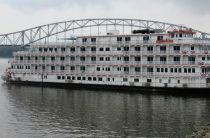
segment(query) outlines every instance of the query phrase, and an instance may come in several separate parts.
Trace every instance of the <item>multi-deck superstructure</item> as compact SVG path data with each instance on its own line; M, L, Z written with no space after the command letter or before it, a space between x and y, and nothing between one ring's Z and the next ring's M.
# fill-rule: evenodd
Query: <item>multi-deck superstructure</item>
M147 88L210 88L210 39L202 39L195 37L197 33L190 29L174 29L170 31L166 31L158 29L145 29L143 30L134 30L129 34L120 34L119 30L108 31L106 35L86 36L78 36L70 41L63 43L59 42L55 43L35 43L30 46L30 50L14 53L14 59L10 61L11 67L7 73L7 81L12 82L38 83L49 84L62 84L67 86L74 85L107 86L120 87L118 86L126 87L128 86L138 88L142 87Z

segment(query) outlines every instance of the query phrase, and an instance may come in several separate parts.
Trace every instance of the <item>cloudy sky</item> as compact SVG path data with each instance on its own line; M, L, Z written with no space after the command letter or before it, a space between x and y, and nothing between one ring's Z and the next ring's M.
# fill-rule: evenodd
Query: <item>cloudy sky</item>
M206 32L210 33L210 0L0 0L0 34L10 32L16 31L39 25L60 21L76 19L87 18L96 18L98 17L103 18L107 17L126 18L134 18L141 19L154 20L172 23L177 24L184 25Z

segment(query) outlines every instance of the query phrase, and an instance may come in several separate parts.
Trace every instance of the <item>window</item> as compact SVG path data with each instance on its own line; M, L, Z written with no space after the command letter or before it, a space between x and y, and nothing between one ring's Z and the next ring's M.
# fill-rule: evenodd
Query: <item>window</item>
M71 61L75 61L75 57L73 56L71 56L70 59Z
M81 77L77 77L77 80L81 80Z
M91 51L95 51L94 52L96 51L96 47L91 47Z
M178 71L178 69L176 68L174 68L174 72L177 73Z
M184 68L184 73L187 73L187 68Z
M110 48L106 48L106 51L110 51Z
M195 73L195 68L192 68L192 73Z
M157 72L160 72L160 68L157 68Z
M149 41L149 36L143 36L143 41Z
M117 42L121 42L122 41L122 37L117 37Z
M174 51L180 51L180 46L174 46Z
M65 52L65 48L61 48L61 52Z
M180 61L180 57L174 57L174 61Z
M65 80L65 76L62 76L62 80Z
M91 42L96 42L96 38L91 38Z
M189 60L190 64L195 64L195 57L190 56L189 58L188 56L188 62Z
M53 48L49 48L49 51L52 52L53 52Z
M129 72L129 67L124 67L124 72Z
M86 51L85 47L81 47L80 50L81 51L83 52Z
M85 71L85 66L81 66L80 69L81 71Z
M106 67L106 71L110 71L110 67Z
M165 62L166 62L166 57L160 57L160 61Z
M39 48L39 52L42 52L42 48Z
M153 71L153 67L147 67L147 71L148 73L152 73Z
M129 61L129 57L124 57L124 61Z
M195 57L188 57L188 60L191 61L195 61Z
M141 47L135 47L135 51L141 51Z
M128 78L123 78L123 82L127 82L128 80Z
M60 80L61 78L61 76L57 76L57 79Z
M65 60L65 57L60 57L60 60L63 61Z
M21 55L20 60L23 60L23 57Z
M121 47L117 47L117 51L121 51Z
M151 79L147 79L147 83L151 83L153 81Z
M29 62L31 58L29 56L28 58Z
M82 80L86 80L86 77L82 77Z
M75 52L75 47L71 47L70 51L73 52Z
M106 57L106 61L110 61L110 57Z
M51 61L55 61L55 57L51 57Z
M147 61L152 62L153 61L153 57L147 57Z
M91 61L96 61L96 57L91 57Z
M202 57L202 61L205 61L205 57Z
M139 67L135 67L135 72L141 72L141 68Z
M42 60L45 61L45 57L42 57Z
M91 81L92 79L92 77L88 77L88 80Z
M194 51L194 46L191 46L191 50Z
M160 46L160 51L166 51L166 46Z
M51 66L51 71L54 71L55 70L55 66Z
M124 51L129 51L129 47L124 47Z
M54 48L54 51L57 52L57 48Z
M179 69L179 73L182 73L182 69L180 67Z
M157 39L158 41L163 40L163 36L157 36Z
M191 68L188 68L188 73L191 73L192 69L191 71Z
M121 71L121 67L117 67L117 71Z
M139 56L137 57L135 57L135 61L141 61L141 57Z
M97 67L96 70L99 71L100 71L100 67Z
M87 38L82 38L82 42L85 43L83 42L87 42Z
M170 72L173 73L174 71L174 69L172 68L170 68Z
M131 41L131 37L125 37L125 41L127 42Z
M81 58L80 56L80 61L85 61L85 57L83 55Z
M101 76L100 78L99 76L98 81L102 81L103 80Z
M148 46L147 49L147 51L153 51L153 46Z
M35 66L35 70L39 69L38 68L38 66Z
M60 70L63 70L61 71L65 70L65 67L64 66L60 66Z
M104 61L104 57L100 57L99 59L100 61Z
M72 78L69 76L67 76L67 80L70 80Z
M117 57L117 60L120 61L121 59L121 57Z
M139 80L140 79L136 78L135 77L134 82L139 82Z
M99 48L99 51L104 51L104 48Z
M75 70L75 66L71 66L70 69L70 70L74 71L72 70Z
M93 77L93 81L96 81L97 80L96 77Z
M44 48L44 52L47 52L48 49L46 48Z
M165 68L165 72L168 72L168 68Z

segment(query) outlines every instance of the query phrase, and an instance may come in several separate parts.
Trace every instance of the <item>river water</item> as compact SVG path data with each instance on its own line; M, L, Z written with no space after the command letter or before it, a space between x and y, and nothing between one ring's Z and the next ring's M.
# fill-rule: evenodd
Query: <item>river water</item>
M161 95L122 92L102 91L76 90L53 88L46 88L23 86L18 86L6 84L1 80L0 83L0 137L3 138L13 137L17 138L40 137L53 137L57 138L66 137L183 137L188 134L192 133L193 128L203 126L210 122L210 98L206 97L179 96ZM2 74L7 64L7 59L0 59L0 74Z

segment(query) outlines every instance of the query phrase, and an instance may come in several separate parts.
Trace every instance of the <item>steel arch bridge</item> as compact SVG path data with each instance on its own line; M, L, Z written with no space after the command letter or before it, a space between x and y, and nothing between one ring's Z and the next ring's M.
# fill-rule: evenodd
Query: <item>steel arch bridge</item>
M135 28L156 29L160 29L166 31L170 31L176 29L191 29L196 32L198 38L210 38L210 34L200 31L184 26L167 23L155 21L148 20L134 19L126 19L106 18L99 18L97 19L88 19L72 20L60 22L53 23L39 26L27 29L24 30L0 35L0 46L18 46L16 45L22 46L29 45L36 42L43 40L45 40L53 36L70 31L78 30L79 29L96 27L99 35L101 25L102 27L106 27L106 31L108 30L108 26L119 26L123 28L123 34L124 32L124 28L127 27Z

